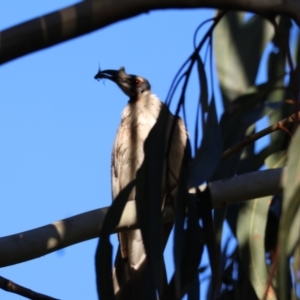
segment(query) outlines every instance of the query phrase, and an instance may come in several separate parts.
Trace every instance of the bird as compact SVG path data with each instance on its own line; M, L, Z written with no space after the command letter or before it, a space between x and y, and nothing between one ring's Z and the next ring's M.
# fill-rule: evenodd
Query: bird
M117 84L124 94L129 97L127 104L122 113L121 122L118 128L112 151L111 173L112 191L112 197L114 201L120 192L124 188L132 181L136 179L137 172L143 163L145 156L144 149L146 140L157 121L161 111L165 111L168 118L166 140L166 149L169 140L171 141L168 155L169 163L167 164L168 170L164 169L168 177L164 176L163 188L163 192L166 196L162 199L170 199L162 202L162 210L176 195L176 189L178 185L179 178L187 147L189 147L189 137L185 124L181 118L172 114L167 106L156 95L152 93L150 84L148 80L140 76L127 74L123 66L118 70L110 70L98 71L94 78L98 80L103 79L107 79ZM149 296L144 293L147 280L147 257L143 241L142 233L140 229L129 230L118 234L119 242L119 249L115 261L113 272L113 283L115 298L118 300L129 299L156 299L156 295ZM165 226L166 235L164 233L165 244L173 224ZM135 200L136 192L134 187L127 200Z

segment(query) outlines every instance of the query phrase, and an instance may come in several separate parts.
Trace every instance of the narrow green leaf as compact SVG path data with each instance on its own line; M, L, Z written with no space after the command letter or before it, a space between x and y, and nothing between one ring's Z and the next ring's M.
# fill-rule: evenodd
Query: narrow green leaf
M214 40L217 69L224 103L226 110L230 101L236 98L247 90L249 86L254 85L261 57L265 47L272 37L274 33L272 26L269 22L259 16L255 16L246 22L244 20L244 13L228 12L218 25L214 33Z
M265 236L265 252L271 252L275 253L277 245L278 239L279 221L281 213L282 203L282 199L283 199L282 195L274 195L271 202L267 218L267 222ZM278 168L286 166L286 151L278 151L268 156L265 160L265 164L267 168ZM273 285L276 289L276 283L274 280Z
M295 300L300 298L296 296L298 295L299 297L299 293L298 291L300 283L300 243L298 243L294 251L294 259L292 263L293 275L293 283L292 300Z
M284 177L284 195L283 208L279 228L279 251L278 276L278 283L279 299L288 299L289 289L289 259L299 240L299 231L300 213L299 209L300 205L300 162L299 158L300 140L300 131L298 127L288 151L288 158L287 171Z
M270 53L268 59L267 63L268 81L272 80L277 79L280 86L284 86L284 75L286 71L286 55L285 43L289 45L289 39L291 27L291 21L288 17L284 16L280 16L279 26L282 36L280 37L277 35L274 36L272 42L274 47ZM282 89L277 89L272 91L269 96L268 101L273 102L282 102L286 97L287 91Z
M249 126L255 123L261 117L261 113L257 115L256 110L259 109L261 110L266 109L268 113L279 106L265 103L266 99L276 83L276 81L271 81L264 83L257 86L253 86L246 91L245 93L233 100L235 109L230 115L224 114L221 120L222 133L224 138L224 145L226 148L229 147L234 139L239 136L244 137L245 133ZM254 117L257 116L257 119Z
M281 36L274 36L272 41L274 45L274 50L270 54L268 60L268 80L278 79L277 80L279 86L284 86L284 79L283 75L286 70L286 48L285 44L288 45L291 31L291 21L288 17L282 16L280 18L279 25ZM272 91L267 98L268 103L280 103L281 107L273 111L269 116L269 124L272 125L294 113L294 106L284 101L293 97L291 90L292 88L292 81L291 77L288 86L290 90L278 89ZM271 143L268 147L268 156L273 153L287 149L288 145L290 141L290 137L283 131L275 131L270 135L271 139ZM270 163L275 164L280 158L281 154L277 154L269 158Z
M265 239L265 231L268 211L269 209L270 197L262 198L248 201L240 205L240 207L237 225L237 235L239 246L240 257L245 274L251 283L258 299L262 299L266 288L268 277L268 273L265 258L265 251L264 247ZM275 294L268 293L268 299L276 299Z

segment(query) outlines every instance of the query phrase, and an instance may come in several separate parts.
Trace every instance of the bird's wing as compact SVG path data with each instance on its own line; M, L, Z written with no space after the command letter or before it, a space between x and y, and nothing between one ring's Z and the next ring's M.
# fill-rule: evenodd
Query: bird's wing
M186 147L190 147L189 140L189 136L184 123L180 117L176 117L170 113L168 123L168 127L166 143L165 147L167 151L169 143L172 143L168 153L166 151L166 158L169 160L166 163L166 167L168 175L168 182L165 181L164 190L166 194L171 194L178 185L180 173L181 173L182 163L188 161L188 157L186 161L184 156L190 152L186 151ZM168 186L165 184L168 183Z

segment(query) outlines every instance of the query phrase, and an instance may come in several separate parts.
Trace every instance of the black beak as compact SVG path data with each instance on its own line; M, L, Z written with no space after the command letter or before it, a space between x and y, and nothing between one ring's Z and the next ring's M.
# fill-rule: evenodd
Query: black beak
M104 78L112 80L113 82L117 82L119 78L119 71L113 70L103 70L105 71L100 71L93 77L97 80L104 79Z
M136 79L135 81L136 76L132 75L127 75L124 67L122 67L118 70L109 70L99 71L94 77L96 80L107 79L111 80L119 86L125 94L131 97L136 94L136 84L135 86Z

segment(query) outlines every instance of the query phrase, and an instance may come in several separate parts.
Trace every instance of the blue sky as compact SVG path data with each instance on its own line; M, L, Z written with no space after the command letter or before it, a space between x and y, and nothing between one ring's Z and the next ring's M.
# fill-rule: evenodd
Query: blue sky
M183 62L193 50L193 36L195 28L204 20L212 16L214 12L210 10L169 10L148 13L113 25L59 45L25 56L0 66L1 99L0 104L0 134L1 138L0 159L0 194L1 200L0 221L0 237L31 229L90 210L110 205L111 199L110 172L111 150L121 113L127 101L126 96L111 82L98 82L93 78L97 71L99 63L102 69L116 69L124 65L127 72L145 77L150 81L154 93L164 100L174 76ZM31 289L61 299L97 299L94 266L94 256L97 240L91 240L34 260L0 269L0 275ZM67 0L36 1L32 0L1 0L0 5L0 30L38 16L72 4L77 2ZM199 91L196 77L189 86L187 101L195 104L198 99ZM0 299L14 300L22 297L0 290ZM195 106L189 104L188 113L194 112ZM172 258L167 253L170 271Z

